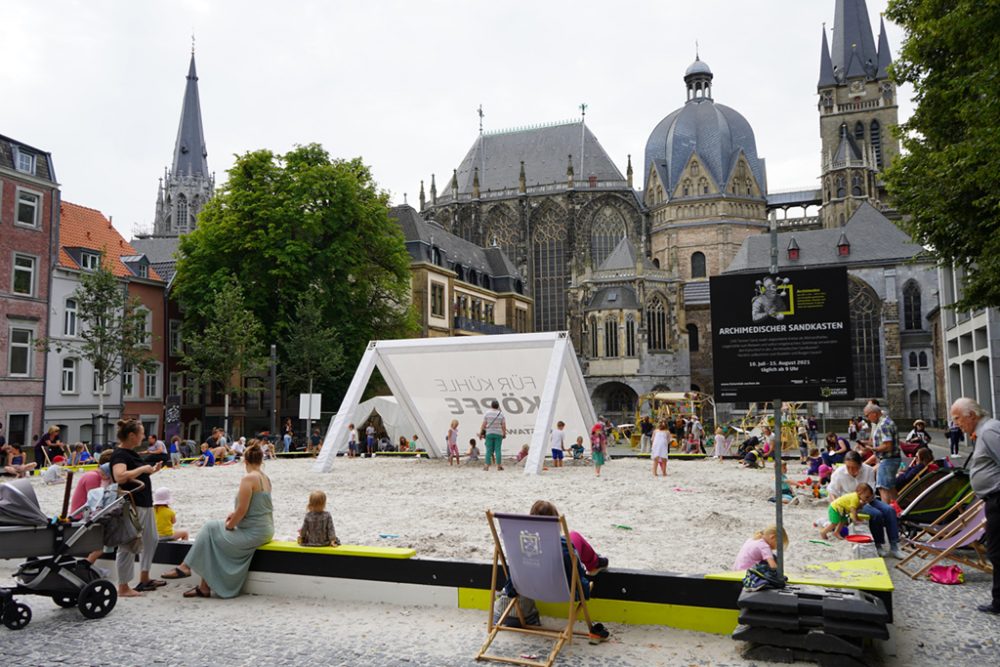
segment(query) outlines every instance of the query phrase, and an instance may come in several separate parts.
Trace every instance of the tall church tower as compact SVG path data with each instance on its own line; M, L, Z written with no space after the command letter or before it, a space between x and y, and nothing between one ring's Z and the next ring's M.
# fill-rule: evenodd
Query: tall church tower
M154 223L154 236L175 236L192 231L195 227L197 215L214 190L214 175L209 172L207 162L207 152L202 123L194 51L192 51L172 165L160 181Z
M866 201L877 208L884 208L885 190L881 174L899 153L899 143L893 136L890 128L899 122L895 86L889 80L887 71L891 58L883 19L876 49L865 0L836 0L832 45L828 44L825 26L822 37L820 74L817 86L822 148L822 222L825 229L843 226L857 208Z

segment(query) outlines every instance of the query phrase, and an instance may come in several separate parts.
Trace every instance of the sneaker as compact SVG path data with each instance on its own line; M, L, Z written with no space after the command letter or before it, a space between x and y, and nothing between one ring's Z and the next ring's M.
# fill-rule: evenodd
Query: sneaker
M997 615L1000 615L1000 607L995 606L992 604L983 604L977 606L977 610L981 612ZM594 643L593 641L590 643Z
M599 556L597 560L597 566L592 570L586 572L587 576L594 576L598 574L607 570L609 562L606 557Z
M890 552L885 546L881 545L876 545L876 549L878 557L883 558L887 557Z
M610 634L606 628L600 623L596 623L591 626L588 636L588 640L590 644L595 645L608 640Z
M898 545L892 545L889 552L892 557L896 559L900 559L900 560L905 558L905 554L901 551Z

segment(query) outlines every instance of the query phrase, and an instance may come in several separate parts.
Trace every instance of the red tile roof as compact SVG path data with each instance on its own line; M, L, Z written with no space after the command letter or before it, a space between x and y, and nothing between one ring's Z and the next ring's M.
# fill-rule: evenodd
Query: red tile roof
M85 248L103 253L114 275L120 277L135 277L120 259L124 256L140 255L120 234L100 211L68 202L62 200L60 210L59 251L59 266L78 270L80 267L66 251L66 248ZM148 276L150 280L163 280L150 265Z

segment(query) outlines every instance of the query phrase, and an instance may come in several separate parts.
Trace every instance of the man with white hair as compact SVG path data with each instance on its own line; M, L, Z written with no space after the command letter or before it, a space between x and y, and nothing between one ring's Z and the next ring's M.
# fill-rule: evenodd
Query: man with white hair
M872 424L872 433L869 444L874 451L878 460L876 482L881 499L884 503L889 504L896 500L897 494L895 487L895 479L901 464L901 457L898 439L898 432L895 424L876 402L872 401L865 405L863 414L866 420Z
M974 450L969 471L972 488L978 497L985 502L987 523L985 538L987 555L993 567L992 602L977 606L979 611L1000 615L1000 421L987 417L984 409L974 399L963 397L957 399L951 407L950 417L972 441Z

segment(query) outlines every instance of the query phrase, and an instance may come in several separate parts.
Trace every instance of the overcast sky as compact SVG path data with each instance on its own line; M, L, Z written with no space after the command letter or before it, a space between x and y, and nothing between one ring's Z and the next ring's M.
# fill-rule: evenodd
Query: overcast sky
M221 183L236 154L263 147L283 153L297 143L320 142L335 157L362 157L397 204L406 192L415 206L420 182L436 172L440 191L478 135L477 106L483 104L487 131L578 117L580 102L588 103L587 124L622 171L631 152L639 185L642 153L649 133L663 117L685 102L683 75L699 42L701 57L714 71L713 99L740 111L754 128L759 154L766 159L770 190L815 186L820 162L816 88L822 23L833 26L834 0L792 0L669 2L422 0L313 1L237 0L69 1L6 0L0 8L0 91L0 132L51 153L64 199L103 211L128 239L137 227L151 228L158 179L172 160L193 30L209 165ZM868 0L876 41L879 15L888 0ZM911 115L910 90L900 91L900 120ZM903 32L887 23L891 51L898 52Z

